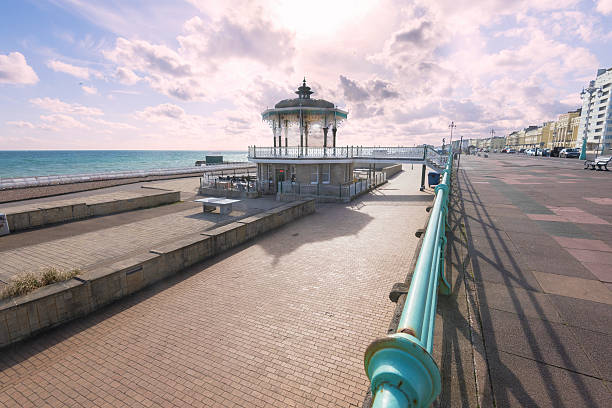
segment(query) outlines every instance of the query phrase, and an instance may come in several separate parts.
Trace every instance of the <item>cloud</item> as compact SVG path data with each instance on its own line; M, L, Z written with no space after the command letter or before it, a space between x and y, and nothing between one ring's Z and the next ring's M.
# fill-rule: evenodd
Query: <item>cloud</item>
M598 0L596 10L601 13L605 15L607 15L612 14L612 0Z
M90 118L90 122L96 123L102 127L96 129L107 132L111 132L113 130L134 130L138 129L134 126L126 123L118 122L107 121L99 118Z
M143 73L145 80L150 84L152 88L164 94L183 100L189 100L200 99L204 97L202 75L195 75L192 64L175 51L163 45L154 45L142 40L131 41L124 38L117 38L114 50L103 52L107 58L122 66L118 71L119 77L130 82L136 79L135 71Z
M290 59L295 51L292 34L288 31L274 28L271 22L265 20L257 13L246 23L240 23L225 16L212 24L206 23L199 17L195 17L187 21L184 26L187 35L177 37L183 52L187 54L194 54L206 60L222 60L228 58L253 59L267 66L281 64Z
M142 79L158 92L184 101L201 100L212 100L225 97L230 93L244 90L243 86L247 86L254 76L259 75L266 66L268 70L268 78L274 76L277 72L290 69L295 50L293 35L287 29L280 29L264 18L261 10L250 13L248 19L224 16L212 21L195 16L184 23L182 35L176 37L179 46L176 48L139 39L117 38L113 49L104 51L103 55L117 65L115 76L120 82L129 85Z
M139 111L135 113L135 117L139 119L144 119L155 122L162 120L171 119L177 119L182 117L185 115L185 111L180 107L176 105L167 103L152 107L146 107L143 111Z
M80 67L76 66L56 60L49 60L46 65L51 69L56 72L60 72L68 74L81 79L89 79L90 75L89 69L85 67Z
M76 128L87 129L88 126L80 122L74 118L70 116L62 114L52 114L50 115L41 115L40 118L44 121L53 126L60 128Z
M351 80L344 76L340 74L340 85L345 99L349 101L356 101L365 100L369 98L369 93L355 81Z
M19 128L30 129L34 129L36 126L33 124L29 122L25 121L8 121L4 123L8 124L6 125L14 126Z
M407 42L418 47L424 46L426 42L430 40L432 28L433 24L429 21L420 21L416 27L412 28L405 29L395 34L394 43L397 44L405 43Z
M0 54L0 83L17 84L33 84L37 83L39 79L37 75L31 67L27 63L24 55L18 52L12 52L7 55Z
M116 78L123 84L128 85L132 85L136 83L142 79L142 78L137 75L130 69L126 67L118 67L115 73Z
M114 50L104 52L105 56L115 62L122 63L129 63L131 67L141 71L147 71L159 74L165 74L174 77L186 77L192 75L192 70L190 64L179 54L168 47L161 45L155 45L143 40L135 40L131 41L124 38L117 38Z
M392 89L392 84L389 82L378 78L366 81L364 84L360 84L356 81L350 79L343 75L340 75L340 85L344 98L348 101L359 101L371 99L376 100L381 100L398 97L400 94Z
M82 85L81 88L84 92L88 94L93 95L97 94L97 89L94 87L93 87Z
M46 98L36 98L28 100L30 103L40 108L54 113L71 114L87 116L100 116L104 114L102 110L98 108L87 107L79 104L70 104L54 98L44 97Z

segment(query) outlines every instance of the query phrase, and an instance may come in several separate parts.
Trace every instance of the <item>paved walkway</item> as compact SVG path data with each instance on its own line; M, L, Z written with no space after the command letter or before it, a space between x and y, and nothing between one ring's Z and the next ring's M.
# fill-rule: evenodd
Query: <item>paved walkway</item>
M152 192L159 193L161 188L182 192L182 197L186 202L83 220L75 222L12 234L0 238L0 287L9 281L12 276L24 272L38 271L46 267L56 267L62 269L88 269L125 258L140 252L147 252L155 247L191 234L197 234L220 224L228 223L282 204L271 199L246 199L234 204L232 213L224 216L217 214L203 213L201 204L193 202L199 183L199 177L141 184L148 187L132 186L113 187L111 192L77 193L64 196L60 199L43 198L19 203L19 207L15 203L7 204L6 208L24 208L31 206L55 205L53 203L85 202L89 203L114 197L128 198L139 194L143 195ZM36 200L36 204L28 203Z
M612 405L612 230L612 173L582 170L582 164L575 159L533 158L498 154L487 159L462 156L459 178L459 193L462 201L465 229L469 238L469 251L479 308L489 370L486 387L491 390L498 407L528 406L555 407L608 407Z
M409 167L382 188L348 205L320 205L316 213L285 226L171 279L157 284L85 318L68 324L8 350L0 355L0 406L184 406L257 407L318 406L341 407L360 406L369 384L363 369L363 354L368 344L375 338L385 334L394 308L387 295L392 284L404 279L416 242L414 230L424 225L431 194L418 192L420 170L409 171Z

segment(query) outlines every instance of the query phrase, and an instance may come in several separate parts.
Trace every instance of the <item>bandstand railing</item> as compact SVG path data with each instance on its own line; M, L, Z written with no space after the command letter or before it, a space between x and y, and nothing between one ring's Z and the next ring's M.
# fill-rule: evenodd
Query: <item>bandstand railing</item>
M420 160L438 158L439 154L431 148L427 148L423 146L411 147L374 147L354 146L332 147L301 147L297 146L283 147L262 147L250 146L248 152L248 158L331 158L335 157L342 158L349 158L366 159L370 158Z
M450 191L452 160L449 154L441 183L435 189L436 196L417 260L396 333L372 342L365 352L365 370L370 380L373 399L372 408L429 407L441 391L440 372L431 355L433 346L433 338L438 292L445 295L450 293L450 286L446 280L444 267L445 263L446 233L448 202Z

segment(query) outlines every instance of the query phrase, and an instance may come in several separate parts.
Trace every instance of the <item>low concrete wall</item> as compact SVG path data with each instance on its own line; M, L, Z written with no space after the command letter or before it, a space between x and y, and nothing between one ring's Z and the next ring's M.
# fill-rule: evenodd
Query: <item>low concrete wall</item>
M162 193L120 200L116 200L89 204L83 203L54 207L42 207L38 209L6 214L7 219L11 232L23 230L53 224L74 221L91 217L99 216L145 208L149 208L165 204L168 204L180 201L180 192L166 192Z
M201 234L184 238L150 251L110 265L97 268L68 281L50 285L22 297L0 301L0 347L4 347L32 336L38 333L91 312L167 277L171 276L188 267L254 238L259 235L306 215L315 213L315 200L303 200L284 205L205 232Z
M388 179L398 173L402 171L402 166L401 164L397 164L395 165L389 166L382 169L381 171L386 174L386 178Z
M199 195L218 197L233 198L256 198L261 195L258 191L240 191L221 189L199 187Z

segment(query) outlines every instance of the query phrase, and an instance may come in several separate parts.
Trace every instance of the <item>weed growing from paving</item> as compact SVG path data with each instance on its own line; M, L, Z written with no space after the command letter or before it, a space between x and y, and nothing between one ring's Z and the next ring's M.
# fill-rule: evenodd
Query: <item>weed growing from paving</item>
M37 273L32 272L28 272L20 274L11 279L8 284L0 294L0 299L22 296L35 290L53 283L65 281L74 277L81 273L80 269L62 270L52 267L47 267Z

